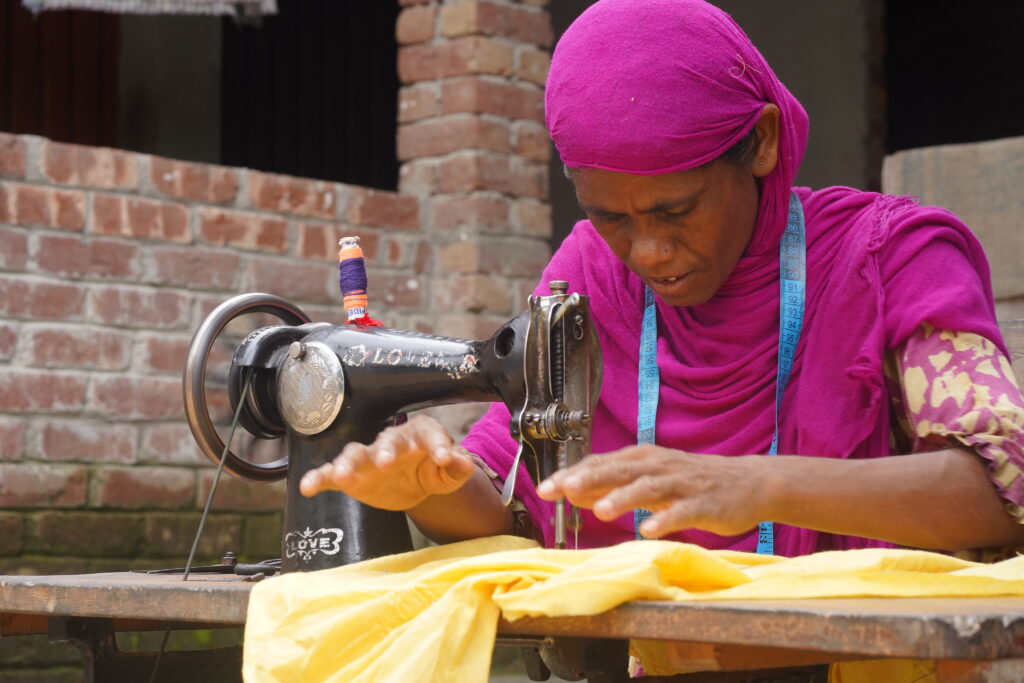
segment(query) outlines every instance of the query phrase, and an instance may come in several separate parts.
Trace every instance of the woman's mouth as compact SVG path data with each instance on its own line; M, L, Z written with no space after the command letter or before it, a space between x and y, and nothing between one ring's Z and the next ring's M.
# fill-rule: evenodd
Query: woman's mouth
M671 295L680 291L688 282L692 271L682 274L659 278L646 278L647 285L657 293L665 295Z

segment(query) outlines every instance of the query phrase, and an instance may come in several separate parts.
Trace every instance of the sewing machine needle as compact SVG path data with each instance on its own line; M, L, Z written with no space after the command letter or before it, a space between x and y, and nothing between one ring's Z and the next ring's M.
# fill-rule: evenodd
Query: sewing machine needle
M503 506L507 507L511 505L518 471L520 462L524 449L524 442L520 440L519 446L510 470L504 483L501 494L501 501Z

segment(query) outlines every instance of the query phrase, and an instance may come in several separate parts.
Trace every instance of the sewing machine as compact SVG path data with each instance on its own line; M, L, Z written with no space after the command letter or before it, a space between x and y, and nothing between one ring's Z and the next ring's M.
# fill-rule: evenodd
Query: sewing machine
M507 506L513 496L518 465L523 459L534 485L554 471L576 462L590 451L590 422L601 381L601 359L585 296L568 292L568 282L552 281L550 296L531 296L529 309L500 327L489 340L469 340L373 327L313 323L297 306L272 295L255 293L236 296L214 309L197 330L190 345L182 382L187 421L202 451L236 477L261 482L287 479L281 564L283 571L316 570L413 549L404 513L374 509L340 492L325 492L309 499L298 491L304 473L334 459L351 440L370 444L380 431L404 419L407 411L460 402L505 402L511 414L510 433L520 446L501 496ZM266 464L247 460L226 448L210 417L204 386L207 363L215 341L231 320L250 312L272 313L284 323L255 330L235 350L228 378L228 391L238 425L258 438L286 440L287 456ZM553 522L556 546L565 547L568 532L579 526L579 512L561 500L557 502Z

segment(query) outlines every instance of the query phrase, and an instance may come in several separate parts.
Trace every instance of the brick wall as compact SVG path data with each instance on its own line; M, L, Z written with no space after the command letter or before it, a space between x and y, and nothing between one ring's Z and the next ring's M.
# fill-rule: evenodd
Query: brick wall
M549 145L542 123L542 91L552 34L544 2L428 2L405 1L396 28L400 44L399 155L403 163L399 193L52 142L41 138L0 133L0 573L93 571L176 563L186 555L214 471L195 446L183 420L179 377L188 340L209 309L241 291L267 291L294 301L316 320L342 321L336 278L336 242L344 234L360 234L369 265L371 312L392 327L480 338L520 310L549 254L550 216L547 194ZM227 478L222 483L200 551L208 558L228 549L257 560L278 554L282 488ZM456 408L443 416L456 431L480 412L478 407Z

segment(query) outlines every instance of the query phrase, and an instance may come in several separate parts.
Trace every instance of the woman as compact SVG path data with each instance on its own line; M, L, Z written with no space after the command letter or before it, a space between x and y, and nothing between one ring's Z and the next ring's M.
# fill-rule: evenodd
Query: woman
M365 446L354 444L303 481L304 494L336 488L377 507L405 510L424 533L440 542L517 531L551 544L550 501L563 496L585 508L579 546L609 545L638 536L675 538L709 547L799 555L822 550L891 545L948 550L1002 546L1024 542L1023 399L1014 381L994 318L987 263L976 240L961 222L943 210L916 206L912 201L844 188L817 191L791 187L805 148L808 117L739 28L724 13L698 0L601 0L568 29L555 50L546 92L546 122L587 216L560 247L540 280L567 279L572 289L590 296L605 363L605 379L594 422L593 456L533 489L520 486L519 514L502 507L498 491L515 454L504 406L494 405L460 447L430 418L416 418ZM645 359L659 368L658 391L638 396L638 367ZM644 315L656 325L656 356L641 357ZM653 443L638 443L638 414L656 413Z

